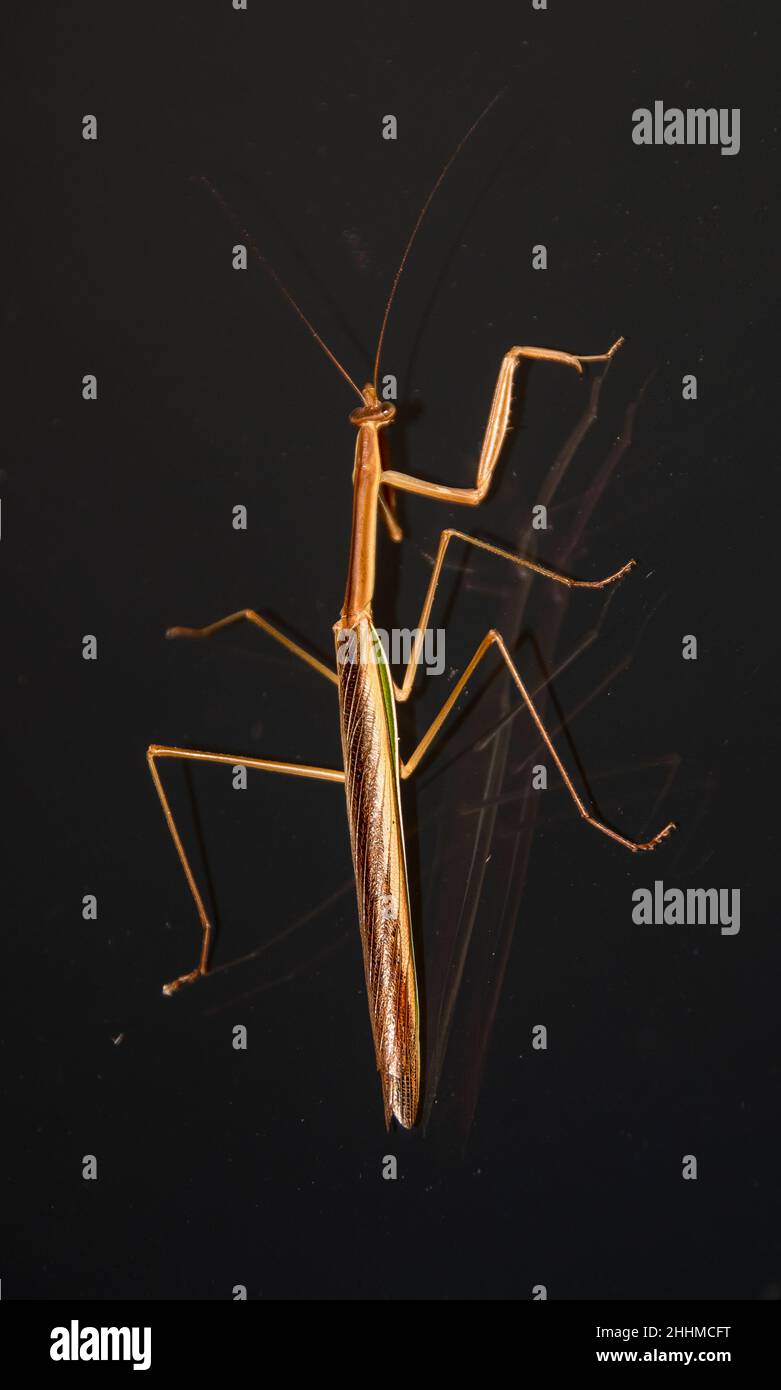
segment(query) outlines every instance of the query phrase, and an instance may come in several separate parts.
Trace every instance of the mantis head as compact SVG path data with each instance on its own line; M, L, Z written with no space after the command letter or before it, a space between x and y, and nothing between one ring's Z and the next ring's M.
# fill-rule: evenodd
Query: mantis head
M389 402L380 402L373 383L367 383L361 393L364 405L350 413L350 421L357 426L373 423L376 427L381 427L391 424L396 414L396 406Z

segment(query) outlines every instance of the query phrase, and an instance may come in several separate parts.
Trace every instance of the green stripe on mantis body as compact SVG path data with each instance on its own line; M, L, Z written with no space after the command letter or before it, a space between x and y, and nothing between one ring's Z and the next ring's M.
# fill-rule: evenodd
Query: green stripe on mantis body
M394 775L394 788L399 838L402 858L404 887L409 924L412 920L410 905L405 841L401 809L399 756L398 749L398 730L396 714L396 704L386 657L380 638L370 621L369 624L383 697L388 732L392 750ZM410 948L413 964L415 959L414 941L410 928ZM415 970L415 990L419 1008L419 995L417 974Z
M395 700L392 688L385 652L378 634L371 623L369 625L373 643L375 660L378 667L385 708L387 726L394 752L394 762L398 765L397 750L397 737L398 737Z

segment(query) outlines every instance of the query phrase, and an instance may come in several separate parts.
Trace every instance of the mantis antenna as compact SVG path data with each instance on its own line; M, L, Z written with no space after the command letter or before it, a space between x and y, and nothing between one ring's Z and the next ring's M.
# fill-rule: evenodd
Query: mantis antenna
M389 293L385 308L377 344L373 375L373 382L376 393L378 382L381 353L390 312L402 274L418 232L433 200L451 167L464 147L489 113L505 92L505 87L493 97L467 131L443 167L420 211L405 247Z
M200 183L211 195L224 213L240 232L248 248L255 259L266 272L309 331L312 336L362 402L364 401L363 393L307 317L273 266L260 249L251 234L243 225L238 215L227 203L217 188L203 175L193 177L193 182Z
M207 177L198 174L191 179L206 189L229 220L236 226L257 263L262 267L301 320L319 346L363 403L364 394L305 314L286 285L237 214ZM376 394L382 348L391 309L402 274L418 232L433 200L447 174L461 151L506 90L502 88L489 102L467 131L443 167L421 209L405 247L386 302L377 345L373 373L373 382Z

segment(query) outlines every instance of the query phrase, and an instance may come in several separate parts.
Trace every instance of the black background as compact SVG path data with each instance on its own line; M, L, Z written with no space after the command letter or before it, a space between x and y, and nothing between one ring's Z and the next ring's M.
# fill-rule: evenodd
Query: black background
M778 1298L778 941L774 777L777 311L775 17L771 6L577 4L316 9L214 3L36 6L15 17L6 82L5 458L2 477L6 847L3 925L4 1297L229 1298L240 1283L252 1298L525 1298L541 1283L551 1298ZM159 986L195 962L198 926L143 760L149 741L339 766L334 691L260 634L240 626L201 645L164 641L170 623L204 623L245 604L262 609L327 660L344 588L353 441L350 393L261 272L231 270L235 231L189 177L206 173L220 186L349 371L365 381L387 289L409 229L444 160L491 95L508 90L448 175L421 233L394 308L383 362L407 404L392 442L395 465L436 480L470 484L501 353L519 341L597 353L623 333L628 342L603 381L598 416L560 475L544 535L527 528L598 380L541 365L521 374L513 430L489 500L478 513L406 498L404 548L382 547L378 624L414 626L440 528L454 524L592 578L637 555L639 567L613 594L569 594L455 545L433 622L447 628L447 675L428 679L402 719L402 748L409 749L489 625L506 634L574 772L579 763L604 818L640 838L674 817L681 829L652 859L632 856L581 824L554 774L547 793L529 793L530 766L543 758L524 715L483 743L516 702L508 677L491 661L404 799L426 1009L427 1094L423 1130L385 1136L365 1001L341 789L257 774L237 793L225 768L164 769L195 862L200 832L220 922L214 977L169 1001ZM630 113L659 99L669 106L741 107L741 150L635 147ZM635 926L630 894L658 877L668 886L741 888L743 928ZM81 140L83 114L98 115L99 141ZM98 402L81 400L81 377L98 375ZM98 922L81 919L83 894L98 895ZM698 375L698 401L681 400L682 376ZM98 636L98 661L81 660L83 634ZM698 1181L681 1180L683 1154L698 1156ZM697 635L698 661L681 660L683 634ZM98 1182L82 1181L83 1155L97 1155ZM384 114L398 116L398 141L380 138ZM548 271L530 268L534 244L548 246ZM548 1051L531 1050L531 1029L548 1026ZM384 1154L398 1156L398 1181L381 1179ZM250 510L246 534L230 526L237 503ZM234 1025L248 1026L248 1051L232 1049Z

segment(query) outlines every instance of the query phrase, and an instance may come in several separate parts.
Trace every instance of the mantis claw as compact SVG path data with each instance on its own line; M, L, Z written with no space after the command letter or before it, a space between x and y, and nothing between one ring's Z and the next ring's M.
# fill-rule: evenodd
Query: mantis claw
M652 851L677 828L677 823L670 822L648 842L642 843L636 845L636 850L641 851Z

